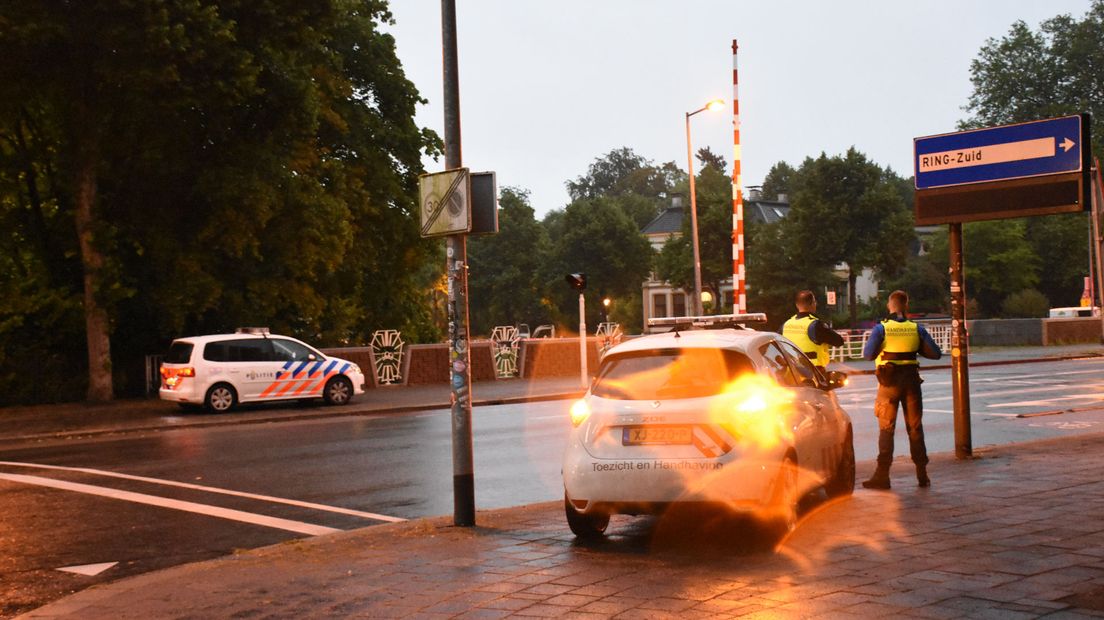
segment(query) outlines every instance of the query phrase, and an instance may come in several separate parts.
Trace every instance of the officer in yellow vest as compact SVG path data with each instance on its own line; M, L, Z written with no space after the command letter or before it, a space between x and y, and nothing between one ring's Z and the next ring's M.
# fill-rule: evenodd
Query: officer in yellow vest
M824 372L829 361L829 346L842 346L844 340L840 335L831 329L830 325L813 315L817 307L817 301L811 290L801 290L795 296L795 305L798 313L784 323L781 333L806 354L817 368Z
M862 483L865 488L890 489L889 469L892 462L898 405L902 407L909 441L911 457L916 469L917 480L920 487L929 487L930 483L926 468L928 461L922 423L922 406L921 379L919 373L918 355L931 359L939 359L943 353L924 327L907 319L908 297L904 291L897 290L890 294L887 306L890 316L874 327L863 350L863 357L868 360L876 360L876 375L879 385L875 405L875 413L879 422L879 430L877 467L872 477Z

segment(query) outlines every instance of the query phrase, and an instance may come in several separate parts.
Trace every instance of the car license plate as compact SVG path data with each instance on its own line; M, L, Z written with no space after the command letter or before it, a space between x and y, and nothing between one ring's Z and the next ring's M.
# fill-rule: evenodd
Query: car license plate
M623 428L623 445L655 445L690 444L692 439L692 428L688 426L630 426Z

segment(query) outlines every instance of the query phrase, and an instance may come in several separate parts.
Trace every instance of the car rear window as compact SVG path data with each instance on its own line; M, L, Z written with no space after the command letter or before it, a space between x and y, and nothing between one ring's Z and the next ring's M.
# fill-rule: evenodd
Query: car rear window
M174 364L184 364L189 363L194 347L192 343L177 341L172 343L168 352L164 357L163 362Z
M631 352L604 358L592 390L593 395L603 398L626 400L651 400L706 397L721 393L728 383L740 375L754 372L753 364L744 354L732 350L708 348L673 348Z

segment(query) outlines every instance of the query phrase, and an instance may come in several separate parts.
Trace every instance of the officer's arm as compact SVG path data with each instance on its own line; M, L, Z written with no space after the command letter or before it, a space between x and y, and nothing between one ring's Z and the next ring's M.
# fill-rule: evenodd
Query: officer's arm
M884 340L884 328L879 322L872 330L863 348L863 357L867 360L875 360L883 348Z
M921 344L919 354L924 357L930 359L940 359L942 355L942 351L931 336L923 326L918 326L918 332Z
M809 326L809 336L812 341L817 344L827 344L831 346L842 346L844 342L844 338L826 325L824 321L816 320Z

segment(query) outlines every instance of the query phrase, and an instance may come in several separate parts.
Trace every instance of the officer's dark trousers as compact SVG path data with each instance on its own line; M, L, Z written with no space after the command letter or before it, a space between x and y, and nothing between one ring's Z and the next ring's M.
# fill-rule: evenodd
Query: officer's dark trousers
M917 465L926 465L928 461L922 423L922 407L921 382L918 365L887 365L878 368L877 373L879 384L875 405L875 413L879 422L878 456L877 461L880 468L888 468L892 462L894 449L894 437L896 426L898 404L902 405L912 461Z

